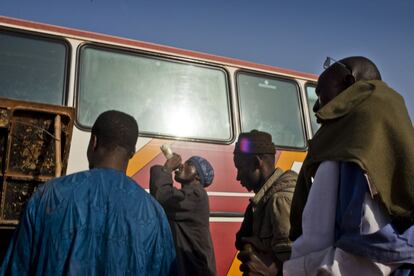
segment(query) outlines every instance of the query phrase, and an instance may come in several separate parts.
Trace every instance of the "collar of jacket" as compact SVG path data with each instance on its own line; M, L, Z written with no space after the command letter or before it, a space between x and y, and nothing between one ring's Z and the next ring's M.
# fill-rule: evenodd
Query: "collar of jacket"
M256 193L254 197L250 199L250 202L254 205L258 205L259 203L267 192L273 185L279 177L283 174L283 170L279 168L276 168L276 169L274 172L265 183L260 190Z
M357 106L365 100L371 95L374 90L386 85L383 81L360 81L351 86L345 90L333 99L319 110L316 115L322 122L324 121L336 119L344 116L349 113Z

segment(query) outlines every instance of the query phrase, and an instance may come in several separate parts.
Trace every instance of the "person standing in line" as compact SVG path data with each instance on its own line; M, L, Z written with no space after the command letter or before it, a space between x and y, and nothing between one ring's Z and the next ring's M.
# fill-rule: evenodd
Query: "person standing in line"
M112 110L100 114L92 128L87 154L90 170L57 178L48 182L37 190L28 202L0 270L0 275L158 275L176 275L176 255L171 231L165 214L161 206L135 182L125 174L129 159L133 156L138 136L138 125L134 118L127 114Z
M212 276L216 275L216 268L214 250L209 227L209 200L205 188L212 184L214 176L214 171L210 163L202 157L195 155L182 164L182 160L180 155L174 153L171 158L167 159L164 165L156 165L150 168L150 192L163 207L167 215L172 231L175 243L177 255L178 275L183 276L201 275ZM174 173L174 179L181 184L181 189L178 189L173 186L173 171Z
M310 142L308 153L301 170L292 203L291 218L292 227L291 236L293 243L291 260L285 263L284 270L285 275L387 275L412 275L414 262L414 190L413 186L414 174L414 149L413 145L414 129L402 97L381 80L380 72L372 61L364 57L357 56L343 59L330 66L330 57L325 64L325 71L320 75L316 90L318 100L314 108L321 127Z
M241 251L238 256L242 263L240 269L248 275L252 273L261 273L265 271L272 275L281 274L283 263L290 258L291 250L291 243L288 237L290 228L290 206L297 178L297 174L293 171L284 171L279 168L275 168L275 156L276 150L270 134L261 131L253 130L249 132L240 134L234 150L234 163L237 170L237 179L248 191L252 191L256 194L250 201L245 213L241 227L236 236L236 248ZM251 258L259 262L263 270L256 270L261 268L251 262Z

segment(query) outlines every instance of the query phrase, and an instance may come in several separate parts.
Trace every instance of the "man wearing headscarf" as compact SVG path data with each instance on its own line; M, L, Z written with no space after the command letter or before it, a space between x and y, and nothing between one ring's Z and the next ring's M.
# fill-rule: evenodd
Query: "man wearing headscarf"
M175 243L177 255L178 275L203 275L212 276L216 275L216 268L214 251L209 226L209 202L207 193L204 189L213 183L214 171L210 163L205 159L198 156L194 156L190 158L182 165L181 155L175 154L165 162L164 166L158 165L151 167L150 172L150 192L160 203L163 207L167 215L172 231ZM177 189L173 185L172 173L175 171L174 179L181 184L181 189Z
M172 235L166 216L161 206L135 182L125 174L129 159L133 156L138 136L138 126L136 120L131 116L122 112L111 110L100 114L92 128L87 154L90 170L85 171L57 178L48 182L34 193L21 217L20 222L0 270L0 275L90 275L176 275L175 264L175 253Z
M292 171L283 172L280 168L275 168L275 155L276 151L270 134L261 131L253 130L249 132L240 134L234 150L234 163L237 170L237 179L248 191L252 191L256 194L250 201L245 213L243 222L240 229L236 235L236 248L241 251L238 258L242 261L241 270L245 272L257 273L251 265L251 259L261 260L265 270L269 269L273 274L281 273L283 262L290 258L291 244L288 237L290 228L290 207L297 177L296 173Z
M298 180L292 204L291 217L292 228L291 237L294 242L292 248L292 259L285 263L284 270L285 275L388 275L392 273L396 275L409 275L414 263L414 185L414 149L413 144L414 130L402 97L381 80L381 76L375 64L365 57L349 57L336 62L320 75L316 91L319 99L314 108L321 127L309 143L308 154L303 164Z

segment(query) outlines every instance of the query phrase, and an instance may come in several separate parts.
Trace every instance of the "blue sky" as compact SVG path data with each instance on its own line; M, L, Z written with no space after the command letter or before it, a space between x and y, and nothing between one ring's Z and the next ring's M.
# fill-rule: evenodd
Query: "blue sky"
M251 0L117 0L0 0L0 14L8 16L135 39L266 64L317 74L321 73L323 60L328 55L337 59L354 55L363 55L373 60L378 66L383 76L384 81L404 96L412 119L414 116L414 86L412 65L414 61L414 0L378 0L372 1L350 0L344 1L324 0L303 1Z

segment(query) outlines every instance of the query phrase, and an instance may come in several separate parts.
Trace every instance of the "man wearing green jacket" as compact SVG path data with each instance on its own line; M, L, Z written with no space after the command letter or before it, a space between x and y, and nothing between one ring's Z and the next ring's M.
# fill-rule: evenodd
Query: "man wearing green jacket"
M309 143L308 154L301 169L292 203L291 218L292 227L290 236L293 241L291 260L284 263L284 275L386 275L393 273L400 275L408 275L414 264L414 190L413 186L414 172L414 130L402 97L383 82L379 71L374 63L365 57L349 57L336 62L332 65L326 63L325 71L320 75L316 90L318 101L314 108L321 127Z
M234 163L237 170L237 179L248 191L252 191L256 194L250 201L245 213L244 220L236 236L236 248L242 252L238 257L242 261L241 270L246 272L250 271L249 263L245 262L244 254L252 252L265 263L267 267L277 273L277 269L281 272L283 262L289 259L291 250L291 243L288 237L290 228L289 218L291 201L297 177L296 173L292 171L283 172L280 168L275 168L275 145L273 144L271 135L261 131L253 130L250 132L240 134L234 150Z

